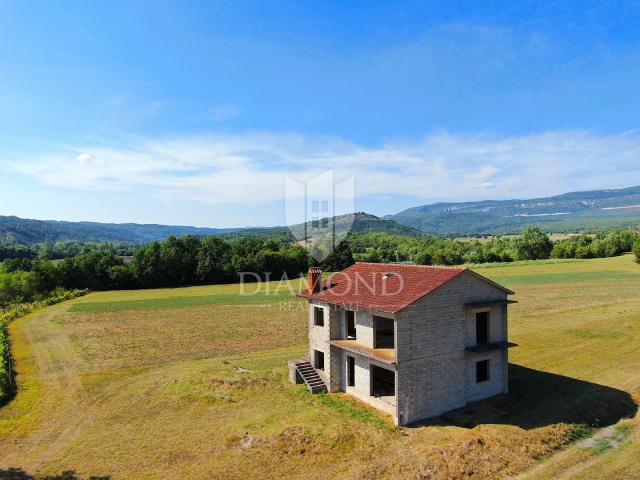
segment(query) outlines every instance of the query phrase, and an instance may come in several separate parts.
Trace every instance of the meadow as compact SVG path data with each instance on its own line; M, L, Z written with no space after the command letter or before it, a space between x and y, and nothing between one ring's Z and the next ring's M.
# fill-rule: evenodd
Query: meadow
M287 360L306 353L306 304L276 283L264 284L255 295L242 295L238 285L227 285L96 293L35 312L12 323L10 329L19 390L14 400L0 409L0 479L59 478L167 479L172 478L495 478L518 475L524 478L618 479L639 477L640 425L636 415L640 392L640 266L627 255L615 258L474 266L475 270L517 291L518 303L510 309L510 339L520 345L510 351L510 394L483 401L420 425L398 429L383 415L341 394L313 395L287 382Z

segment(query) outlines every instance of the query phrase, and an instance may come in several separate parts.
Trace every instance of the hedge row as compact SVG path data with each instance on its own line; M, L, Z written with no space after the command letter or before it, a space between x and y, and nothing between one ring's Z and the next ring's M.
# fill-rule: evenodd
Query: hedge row
M4 310L0 310L0 406L12 397L15 387L11 363L10 341L8 331L8 324L13 320L29 313L36 309L48 306L78 297L86 294L89 290L55 290L50 296L43 300L29 303L25 303L13 305Z

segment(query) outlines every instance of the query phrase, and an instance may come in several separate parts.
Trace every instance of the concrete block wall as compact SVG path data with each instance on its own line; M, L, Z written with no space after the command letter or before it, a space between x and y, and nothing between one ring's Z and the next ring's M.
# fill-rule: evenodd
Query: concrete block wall
M463 406L469 401L468 374L468 361L464 349L469 335L464 304L468 303L507 298L504 291L468 273L464 273L397 314L396 329L396 350L398 367L397 398L400 424L424 419ZM480 391L493 392L492 387ZM475 364L473 372L475 383ZM474 390L473 394L482 395ZM500 364L502 360L493 363Z
M360 398L365 398L370 396L370 377L369 360L361 356L349 352L345 352L344 359L344 368L343 372L346 380L347 374L346 370L347 368L346 357L349 356L353 357L355 361L355 386L347 386L345 381L345 392L349 393Z
M321 378L327 383L329 378L329 371L330 351L329 347L330 331L330 316L331 306L324 304L310 303L308 311L309 339L309 356L311 364L315 367L315 360L314 349L324 353L325 367L325 371L317 371ZM324 312L324 326L319 326L315 325L315 321L314 314L315 308L321 308Z
M315 361L314 349L324 353L324 371L318 370L318 374L326 382L329 392L340 391L341 374L340 376L341 363L340 350L336 348L332 348L329 343L330 340L341 338L342 311L331 305L322 303L310 303L308 314L309 336L309 357L312 364L315 368L314 359ZM321 308L324 312L324 326L315 325L314 308Z
M489 343L502 341L507 339L507 318L505 305L492 306L494 307L472 309L474 310L466 310L465 315L465 346L472 346L476 345L476 313L485 312L489 312Z
M396 406L379 399L371 396L371 364L376 365L389 370L394 370L393 367L376 362L357 354L344 351L343 354L343 361L342 365L344 382L343 387L343 391L374 407L379 409L392 416L397 423L397 411ZM353 357L355 361L355 386L350 386L346 385L347 371L347 356Z
M327 339L333 340L340 339L346 339L346 329L345 310L336 306L319 303L310 303L309 320L310 336L313 335L317 340L316 345L320 345ZM393 316L384 314L380 314L364 311L354 311L354 317L356 329L357 342L374 349L374 316L389 318L393 318ZM313 307L319 307L325 309L325 328L314 326ZM329 319L329 325L326 324Z
M466 353L467 369L466 381L467 385L466 402L471 402L506 392L507 380L506 376L507 372L505 367L508 363L507 356L507 351L493 351L482 353ZM476 383L476 362L489 359L489 380L485 382Z
M342 332L344 320L344 314L343 310L335 306L329 306L329 326L328 324L329 331L329 337L331 340L340 339L344 338Z
M467 401L474 401L498 394L508 392L508 350L480 353L470 352L466 354L467 364ZM489 311L489 343L504 341L508 341L508 315L507 305L498 305L493 307L468 310L466 315L467 332L465 346L476 346L476 312ZM489 359L489 381L480 383L475 382L476 362Z
M368 347L373 348L374 346L373 314L365 311L355 311L356 335L356 341Z
M447 411L463 407L466 403L466 366L463 351L458 351L412 361L408 361L398 365L397 390L396 399L398 406L398 416L400 425L439 415Z

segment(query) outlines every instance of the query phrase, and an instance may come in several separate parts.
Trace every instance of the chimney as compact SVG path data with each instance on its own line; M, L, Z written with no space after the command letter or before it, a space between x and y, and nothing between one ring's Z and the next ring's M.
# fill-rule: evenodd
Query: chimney
M309 292L312 294L318 293L322 288L322 268L310 268L308 272L309 286Z

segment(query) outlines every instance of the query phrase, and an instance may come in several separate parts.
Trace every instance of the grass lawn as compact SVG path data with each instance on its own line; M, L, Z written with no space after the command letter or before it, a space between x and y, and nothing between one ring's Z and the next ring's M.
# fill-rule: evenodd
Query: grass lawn
M384 415L340 394L314 396L287 382L286 360L302 355L306 349L306 303L292 296L289 287L272 283L253 296L242 295L238 285L96 293L25 316L10 326L19 385L17 398L0 410L0 478L23 479L74 472L60 478L110 477L115 479L204 478L494 478L517 474L527 478L637 478L640 453L640 426L634 416L640 395L640 270L630 257L567 262L531 262L474 269L517 291L518 304L511 307L510 339L521 346L510 351L510 394L478 403L417 427L396 429ZM587 443L575 441L598 432L600 436Z

